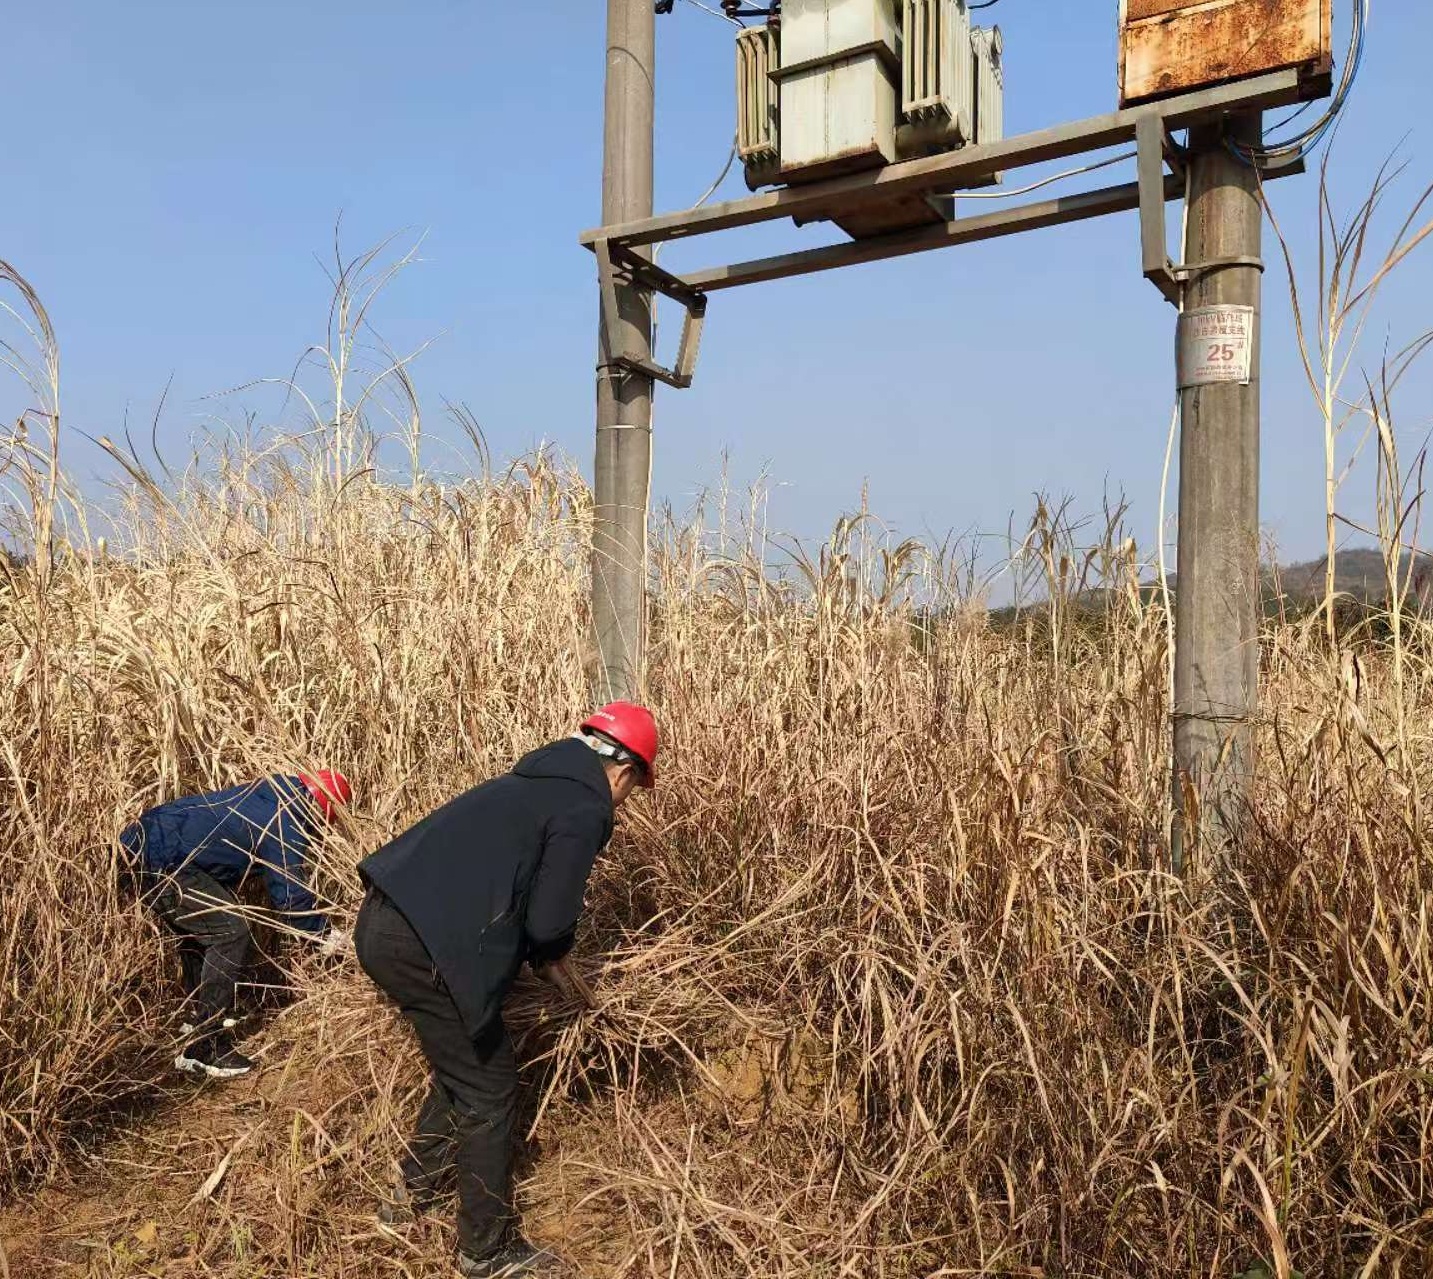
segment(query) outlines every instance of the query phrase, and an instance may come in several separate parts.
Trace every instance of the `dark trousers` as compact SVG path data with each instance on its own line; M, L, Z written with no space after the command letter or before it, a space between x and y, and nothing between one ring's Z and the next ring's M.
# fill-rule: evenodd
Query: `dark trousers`
M427 950L397 908L380 891L370 889L358 916L354 940L359 962L376 984L392 998L412 1026L431 1071L431 1084L402 1168L405 1180L416 1201L431 1200L454 1173L458 1198L458 1245L469 1256L482 1257L500 1247L516 1220L511 1197L512 1142L517 1088L516 1061L500 1016L473 1041Z
M247 961L252 940L251 931L232 892L203 871L190 867L185 867L153 879L147 898L152 909L178 938L184 985L191 998L192 1013L189 1020L216 1031L221 1021L234 1008L236 985Z

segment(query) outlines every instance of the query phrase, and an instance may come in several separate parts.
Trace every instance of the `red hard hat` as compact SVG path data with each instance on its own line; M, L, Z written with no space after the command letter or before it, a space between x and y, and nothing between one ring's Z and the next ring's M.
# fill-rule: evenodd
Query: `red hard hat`
M645 767L641 784L649 789L656 784L656 763L659 746L658 730L652 713L646 708L628 701L615 701L597 710L581 725L582 731L595 731L614 741L642 762Z
M323 769L315 775L300 773L299 778L319 808L326 821L332 821L336 804L345 805L352 800L352 786L342 773L335 770Z

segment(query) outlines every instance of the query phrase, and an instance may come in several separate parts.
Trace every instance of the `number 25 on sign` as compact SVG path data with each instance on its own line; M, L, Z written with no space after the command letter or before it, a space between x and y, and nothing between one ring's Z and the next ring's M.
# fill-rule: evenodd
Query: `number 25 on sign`
M1234 305L1217 305L1192 309L1181 314L1178 326L1177 352L1178 380L1181 389L1220 383L1248 384L1251 371L1255 321L1253 307Z

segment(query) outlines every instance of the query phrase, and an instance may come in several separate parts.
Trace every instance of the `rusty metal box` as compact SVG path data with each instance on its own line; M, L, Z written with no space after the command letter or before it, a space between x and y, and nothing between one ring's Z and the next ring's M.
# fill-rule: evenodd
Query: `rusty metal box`
M1332 0L1121 0L1119 53L1120 101L1123 106L1285 68L1307 69L1312 97L1321 91L1316 81L1326 81L1332 70L1331 25Z

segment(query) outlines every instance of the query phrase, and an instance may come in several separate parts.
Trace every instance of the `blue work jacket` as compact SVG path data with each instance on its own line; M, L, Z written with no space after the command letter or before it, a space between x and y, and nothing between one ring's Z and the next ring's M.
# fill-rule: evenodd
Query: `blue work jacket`
M277 775L225 789L182 797L147 810L121 834L121 842L150 874L163 875L187 866L197 868L232 890L254 869L262 871L270 901L291 926L317 935L329 927L309 886L308 850L320 818L306 787L297 776Z

